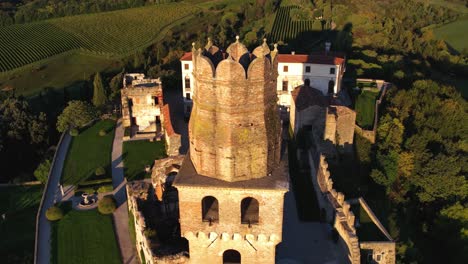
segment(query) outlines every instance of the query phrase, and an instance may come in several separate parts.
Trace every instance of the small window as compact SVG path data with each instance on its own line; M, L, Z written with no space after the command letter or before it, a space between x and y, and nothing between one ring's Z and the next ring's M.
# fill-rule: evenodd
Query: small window
M219 218L219 208L218 201L215 197L211 196L207 196L202 199L202 220L205 222L209 222L210 224L213 222L218 222Z
M379 262L381 261L381 256L382 258L381 254L377 254L376 257L376 261Z
M252 224L258 224L259 222L259 204L257 200L251 197L247 197L249 198L244 198L241 202L241 223L244 224L249 224L249 226Z
M288 72L288 66L283 66L283 72Z
M310 87L310 80L309 79L305 79L304 84L304 85L308 87L309 85Z
M185 88L191 88L191 87L190 84L191 86L190 78L189 77L185 77Z
M330 68L330 74L335 74L335 68Z
M189 64L184 64L184 69L187 70L189 69Z
M306 73L310 73L311 71L311 70L310 66L306 66L305 71Z
M157 96L153 96L152 98L154 103L154 105L158 105L159 103L159 98Z
M190 93L186 93L186 98L187 100L191 100L191 94Z
M288 81L286 80L282 82L282 91L288 91Z

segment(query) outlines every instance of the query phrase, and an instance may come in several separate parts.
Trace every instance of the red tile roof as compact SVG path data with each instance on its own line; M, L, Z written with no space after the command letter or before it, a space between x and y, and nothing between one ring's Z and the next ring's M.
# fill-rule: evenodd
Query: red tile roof
M288 54L278 54L278 62L283 63L307 63L316 64L335 65L339 65L343 64L344 60L342 54L334 53L331 55L327 55L323 53L315 53L310 55L302 54L294 54L296 55ZM192 61L192 52L187 52L181 57L180 61Z

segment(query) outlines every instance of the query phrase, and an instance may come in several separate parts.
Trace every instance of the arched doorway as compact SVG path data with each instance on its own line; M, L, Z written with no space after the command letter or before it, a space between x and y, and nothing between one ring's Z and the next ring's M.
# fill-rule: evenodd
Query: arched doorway
M328 94L334 94L334 88L335 84L334 81L330 80L328 84Z
M309 87L310 85L310 80L309 79L305 79L304 84L305 86Z
M235 250L229 249L231 250L226 250L223 254L223 264L240 264L241 262L241 256L239 252Z

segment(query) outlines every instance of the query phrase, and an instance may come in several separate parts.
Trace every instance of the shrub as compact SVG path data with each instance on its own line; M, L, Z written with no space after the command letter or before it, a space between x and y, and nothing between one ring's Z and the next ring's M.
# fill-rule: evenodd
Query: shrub
M46 159L40 164L34 172L34 176L35 176L37 180L44 184L45 184L48 178L49 171L51 166L51 161L48 159Z
M128 137L131 136L131 127L125 127L124 134L124 136Z
M95 171L95 175L97 176L101 176L105 175L106 172L104 168L102 167L98 167Z
M73 127L80 128L84 127L87 124L98 117L96 109L88 103L81 101L69 101L68 105L58 117L56 126L59 132L63 132Z
M99 136L105 136L107 134L105 130L103 129L102 128L99 132Z
M98 211L102 214L110 214L114 212L116 208L116 202L112 195L108 195L99 200L98 205Z
M109 185L104 185L99 187L97 190L98 193L104 193L111 192L113 191L113 187L112 184L107 184Z
M74 128L70 130L69 134L74 137L77 136L78 136L79 132L78 129Z
M46 218L50 221L57 221L63 218L63 212L61 208L56 205L55 205L46 210Z

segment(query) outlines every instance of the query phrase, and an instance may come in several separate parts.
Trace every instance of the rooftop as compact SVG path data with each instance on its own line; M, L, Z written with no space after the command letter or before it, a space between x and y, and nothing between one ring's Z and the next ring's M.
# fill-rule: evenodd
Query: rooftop
M311 106L317 106L324 107L328 106L327 99L323 96L322 92L312 87L303 85L296 87L291 93L291 95L295 103L296 109L300 111L301 110L305 109Z

